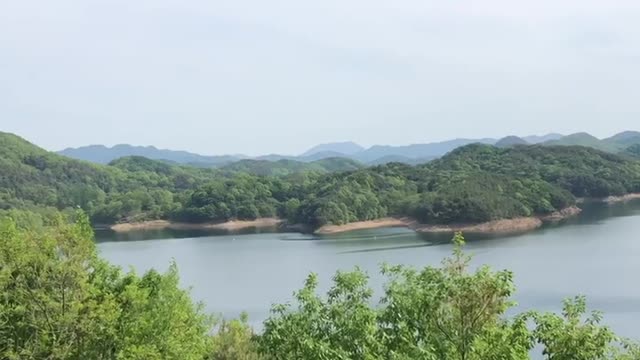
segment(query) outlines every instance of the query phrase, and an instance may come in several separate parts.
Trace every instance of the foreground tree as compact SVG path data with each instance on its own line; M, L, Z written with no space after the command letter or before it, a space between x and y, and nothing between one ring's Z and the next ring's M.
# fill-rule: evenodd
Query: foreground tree
M511 272L505 270L496 272L485 266L472 272L468 271L470 258L461 251L465 239L459 234L454 237L454 255L444 260L442 268L428 267L418 270L403 266L383 267L383 273L389 277L379 304L372 306L372 290L367 286L367 275L358 270L349 273L339 272L334 278L334 284L325 298L316 294L318 284L316 275L310 275L303 289L295 294L297 308L290 305L275 305L272 315L265 323L265 330L259 341L262 353L269 359L411 359L510 360L529 359L535 345L542 347L545 358L551 360L613 359L620 360L639 359L640 352L635 344L621 340L607 327L600 325L600 315L595 313L585 319L586 305L583 297L566 301L563 314L540 314L533 312L507 317L504 313L515 304L510 299L515 289Z
M220 320L216 326L213 338L213 353L207 358L210 360L257 360L262 359L258 353L257 345L255 340L256 336L248 323L248 318L246 314L242 314L239 319L227 320Z
M382 302L379 323L388 358L407 359L526 359L532 346L532 339L526 327L526 316L518 316L511 320L503 319L504 312L514 304L509 300L514 291L512 272L506 271L493 272L485 266L470 274L466 271L471 258L462 252L463 238L459 233L454 239L455 245L453 256L444 260L442 268L427 267L421 271L401 266L384 268L382 272L390 276Z
M273 308L273 316L264 323L265 329L260 342L262 352L274 359L301 359L370 360L382 358L383 350L377 331L377 312L368 305L373 292L367 286L367 276L362 272L357 270L349 273L339 272L334 278L334 286L329 290L326 300L315 294L318 284L317 276L313 274L308 277L304 287L295 296L299 305L295 312L289 305L278 305Z
M588 360L611 359L625 360L630 359L640 359L640 349L637 344L617 337L612 330L605 326L600 325L602 318L602 314L596 311L587 314L586 299L580 295L572 299L565 299L562 314L549 313L545 314L532 314L536 324L534 335L538 343L542 344L544 348L543 353L549 360ZM615 342L618 346L612 346Z
M70 224L60 216L53 227L41 232L19 230L11 220L4 220L0 226L0 357L4 359L202 359L211 351L210 320L190 298L188 293L178 287L177 269L173 265L165 275L152 271L140 277L132 273L127 274L97 258L91 228L86 215L79 213L75 224Z

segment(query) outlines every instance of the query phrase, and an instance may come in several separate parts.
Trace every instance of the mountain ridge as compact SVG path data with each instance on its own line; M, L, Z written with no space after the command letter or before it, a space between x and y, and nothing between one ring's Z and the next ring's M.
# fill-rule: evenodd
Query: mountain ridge
M350 141L345 141L343 142L335 142L320 144L314 146L300 155L300 157L306 157L314 155L318 153L326 152L330 152L339 153L346 155L350 155L366 150L365 148L358 144L354 142Z
M377 165L393 162L399 162L412 165L423 163L442 156L459 147L475 143L479 143L500 146L511 146L519 144L566 145L580 145L618 154L634 144L640 144L640 131L623 131L607 138L600 139L585 132L576 133L565 136L555 133L518 137L512 135L501 139L489 138L470 139L460 138L437 142L402 145L375 145L365 148L351 141L325 143L314 146L300 155L292 155L270 154L253 157L239 154L227 155L202 155L182 150L160 149L154 146L140 146L121 144L110 147L102 145L92 145L76 148L67 148L57 153L73 158L101 164L107 164L119 158L129 156L141 156L156 160L162 160L175 163L207 168L219 168L245 159L273 161L292 160L308 163L329 158L344 158L354 160L366 165Z
M508 136L501 139L494 144L497 147L503 148L521 145L529 145L530 143L525 140L524 139L517 136Z
M216 155L212 156L202 155L182 150L178 150L160 149L152 145L144 146L125 144L118 144L110 147L103 145L91 145L75 148L67 148L56 153L76 159L88 161L101 164L107 164L119 158L129 156L141 156L155 160L167 160L182 164L195 163L202 164L219 165L243 159L244 155Z

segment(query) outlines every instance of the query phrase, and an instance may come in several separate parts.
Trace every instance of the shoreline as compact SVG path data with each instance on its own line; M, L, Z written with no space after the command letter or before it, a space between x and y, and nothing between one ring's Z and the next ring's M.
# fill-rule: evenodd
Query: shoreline
M409 227L419 233L453 233L457 232L483 234L489 234L510 233L531 231L540 227L543 225L543 221L537 217L519 217L519 218L495 220L477 224L461 224L439 225L433 225L417 224Z
M488 234L492 234L526 232L537 229L546 223L558 222L578 215L582 210L576 206L572 206L546 215L493 220L488 222L471 224L422 224L411 218L404 217L400 218L389 217L366 221L354 222L342 225L325 225L312 232L317 235L327 235L338 234L358 230L362 230L395 227L404 227L419 233L447 233L462 232ZM135 231L162 230L166 229L175 230L211 230L238 231L251 228L264 229L278 228L293 231L311 231L309 229L300 225L288 225L284 220L277 218L260 218L253 220L234 220L222 223L195 223L173 222L166 220L154 220L131 223L121 223L108 226L110 230L119 233L123 233ZM618 197L611 197L599 200L609 204L636 199L640 199L640 193L636 193Z
M572 206L556 212L542 216L522 217L510 219L502 219L476 224L458 224L436 225L422 224L412 219L406 218L385 218L376 220L355 222L343 225L326 225L316 230L314 233L320 235L338 234L350 231L371 229L387 227L405 227L420 233L452 233L456 232L483 233L487 234L496 233L524 232L534 230L540 227L545 223L556 222L572 217L577 216L582 210L576 206Z
M640 193L630 193L624 195L616 196L612 195L612 196L596 198L576 198L576 203L579 204L591 202L595 202L608 204L612 204L634 200L640 199Z
M221 223L195 223L173 222L166 220L155 220L132 223L122 223L109 226L110 230L120 233L134 231L159 230L167 229L176 230L215 230L236 231L251 228L275 228L280 226L284 221L277 218L260 218L253 220L234 220Z
M618 196L611 196L607 197L602 200L605 203L610 204L622 202L626 202L632 200L640 199L640 193L631 193L626 195Z
M314 234L323 235L327 235L340 233L357 230L371 229L391 227L409 227L410 222L406 219L386 217L388 218L383 218L374 220L354 222L342 225L325 225L314 231Z

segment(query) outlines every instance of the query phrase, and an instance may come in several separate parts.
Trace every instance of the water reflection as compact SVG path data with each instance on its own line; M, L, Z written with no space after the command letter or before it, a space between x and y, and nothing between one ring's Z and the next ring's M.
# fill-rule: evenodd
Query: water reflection
M413 248L421 248L435 245L436 244L427 243L423 244L412 245L396 246L392 246L372 248L365 248L356 250L352 250L340 252L337 254L352 254L372 252L385 251L397 250Z
M181 239L203 237L236 235L265 234L278 233L277 229L267 228L255 228L253 227L232 231L217 229L195 230L154 229L144 230L138 230L126 232L117 232L107 229L95 229L95 235L97 243L106 242L137 241L148 240L171 239Z

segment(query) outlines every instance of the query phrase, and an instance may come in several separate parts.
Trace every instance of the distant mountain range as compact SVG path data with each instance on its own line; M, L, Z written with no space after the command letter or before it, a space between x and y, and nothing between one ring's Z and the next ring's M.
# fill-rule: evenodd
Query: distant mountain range
M568 135L556 140L545 142L544 145L577 145L590 147L609 152L616 153L622 152L629 147L636 144L640 144L640 132L634 131L625 131L608 138L603 139L599 139L589 134L584 132Z
M412 159L417 159L421 158L428 159L439 157L456 148L462 146L472 143L480 143L491 144L495 143L496 139L455 139L450 141L421 144L414 144L403 146L376 145L363 151L352 155L353 158L365 163L375 162L379 159L390 156L400 156Z
M540 136L534 135L522 137L523 140L530 144L537 144L555 140L562 138L564 135L556 133L551 133L546 135Z
M501 139L494 144L496 147L505 148L520 145L529 145L530 143L524 139L516 136L508 136L506 137Z
M362 152L365 148L353 142L335 142L333 143L325 144L321 144L313 147L301 155L302 157L309 156L320 153L330 152L339 153L345 155L351 155Z
M125 144L121 144L111 147L107 147L103 145L93 145L76 148L68 148L57 153L72 158L103 164L107 164L119 158L131 156L140 156L155 160L166 160L172 162L183 164L188 164L198 166L220 166L243 159L248 157L239 155L206 156L184 151L177 151L173 150L159 149L153 146L136 146Z
M339 142L316 145L299 156L272 154L254 157L242 155L226 155L208 156L182 151L161 149L151 146L136 146L123 144L110 147L94 145L77 148L69 148L58 152L68 157L103 164L107 164L119 158L130 156L141 156L151 159L202 167L222 168L240 162L237 167L244 167L250 164L254 168L262 168L262 162L292 161L311 163L326 159L345 158L353 161L342 164L347 168L355 167L355 164L366 165L377 165L393 162L399 162L414 165L424 163L439 157L459 147L473 143L481 143L504 147L533 144L552 145L580 145L614 153L622 153L632 145L640 144L640 132L626 131L601 140L587 133L578 133L565 136L554 133L541 136L534 135L521 137L511 136L500 139L489 138L473 139L456 139L439 142L399 146L377 145L365 148L353 142ZM283 162L279 165L291 167L292 163Z
M333 158L327 158L309 162L303 162L294 160L282 159L275 161L249 159L245 159L219 167L220 170L231 172L243 172L263 176L281 176L310 171L321 173L339 172L352 171L364 168L366 166L359 162L348 158L335 157Z

